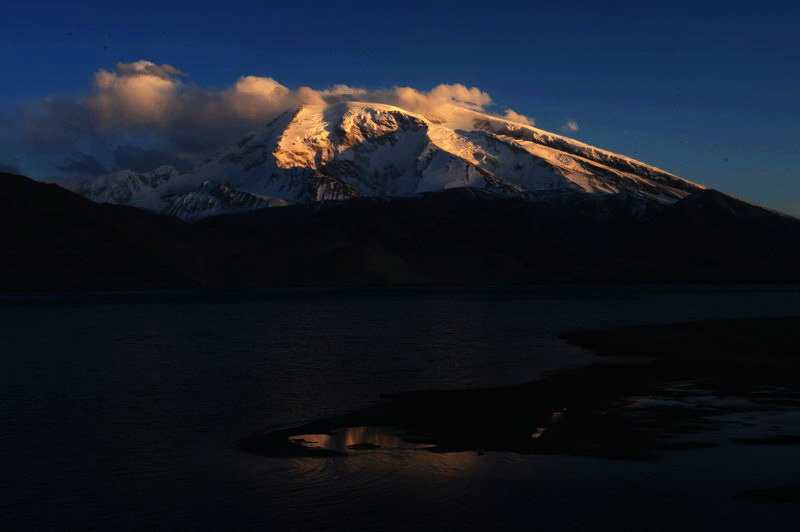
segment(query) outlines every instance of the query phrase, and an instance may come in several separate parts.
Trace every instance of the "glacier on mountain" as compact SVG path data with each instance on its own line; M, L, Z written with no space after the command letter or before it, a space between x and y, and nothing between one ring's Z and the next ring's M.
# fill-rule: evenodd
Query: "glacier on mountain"
M93 201L136 206L192 220L215 215L282 205L354 198L406 196L460 187L472 187L493 193L535 199L548 192L565 191L603 197L625 195L641 204L668 205L704 187L638 161L527 125L456 106L446 120L418 114L385 104L350 102L329 106L305 105L277 117L271 123L217 152L184 174L168 166L144 174L125 170L91 179L76 190Z

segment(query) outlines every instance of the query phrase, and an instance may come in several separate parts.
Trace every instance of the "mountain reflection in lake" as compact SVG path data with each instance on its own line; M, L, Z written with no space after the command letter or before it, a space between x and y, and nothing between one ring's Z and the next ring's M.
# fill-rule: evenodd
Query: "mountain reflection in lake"
M592 353L559 339L561 331L712 318L800 315L800 293L794 287L571 287L416 290L293 290L257 293L197 294L6 296L0 300L0 410L2 414L0 511L2 528L235 528L272 526L290 529L362 528L371 530L421 528L590 528L606 522L625 529L646 521L654 530L696 525L735 529L754 527L777 529L800 518L796 505L757 504L736 499L738 493L798 484L796 446L737 443L671 453L653 461L627 461L593 457L524 455L502 452L432 452L410 435L386 426L371 432L358 423L347 430L293 434L347 455L323 457L264 457L241 451L240 439L261 430L285 428L370 407L382 393L495 386L528 382L594 361Z
M324 450L344 454L350 451L426 449L432 446L406 440L401 433L390 428L382 427L356 426L358 427L345 427L337 431L325 434L301 434L291 437L292 445L300 445L307 448Z

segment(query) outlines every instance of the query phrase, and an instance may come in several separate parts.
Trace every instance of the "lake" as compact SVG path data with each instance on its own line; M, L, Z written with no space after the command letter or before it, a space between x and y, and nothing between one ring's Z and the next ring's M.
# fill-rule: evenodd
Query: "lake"
M800 482L800 454L795 446L724 446L667 453L653 461L617 460L570 456L526 456L509 453L434 453L388 438L383 450L343 457L307 458L259 457L239 450L238 439L271 427L285 427L374 405L383 392L494 386L528 382L567 368L595 363L596 356L559 338L559 332L712 318L800 316L800 286L584 286L514 288L288 289L252 292L161 292L130 294L7 294L0 297L0 413L2 417L0 510L1 528L254 528L311 529L506 528L581 529L601 526L632 527L645 521L655 529L695 526L786 529L800 518L800 506L737 501L733 496L744 489Z

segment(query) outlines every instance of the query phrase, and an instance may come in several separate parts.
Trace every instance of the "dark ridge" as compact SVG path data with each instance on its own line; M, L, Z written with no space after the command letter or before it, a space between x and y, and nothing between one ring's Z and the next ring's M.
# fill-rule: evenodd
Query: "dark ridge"
M0 289L16 291L55 290L108 290L164 288L188 288L200 286L200 250L192 240L190 227L180 220L135 208L97 204L56 185L37 182L19 175L0 173L0 221L5 229L0 236Z
M175 218L130 207L96 204L56 185L40 183L18 175L0 173L0 215L7 229L0 237L0 290L89 290L198 287L231 288L303 285L503 285L545 283L789 283L800 282L800 220L759 208L714 191L702 190L671 206L637 210L638 202L631 195L590 196L575 192L533 194L529 199L506 197L469 189L456 189L404 198L365 198L259 210L210 218L191 225Z

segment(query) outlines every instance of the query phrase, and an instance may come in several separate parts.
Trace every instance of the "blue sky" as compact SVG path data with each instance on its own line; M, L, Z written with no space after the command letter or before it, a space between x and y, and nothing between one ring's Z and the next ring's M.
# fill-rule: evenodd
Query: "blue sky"
M321 89L338 83L375 88L409 86L426 90L441 83L459 83L480 88L490 94L500 110L508 107L535 118L538 127L558 132L569 118L581 125L572 137L646 161L686 178L757 203L800 215L800 89L800 7L790 2L531 2L477 3L385 2L286 3L276 6L266 2L138 2L126 5L89 1L6 1L0 23L3 39L0 54L0 110L7 119L21 107L53 94L78 97L90 90L94 72L118 63L144 59L177 67L190 75L188 80L203 87L227 87L242 75L268 76L291 88L303 85Z

